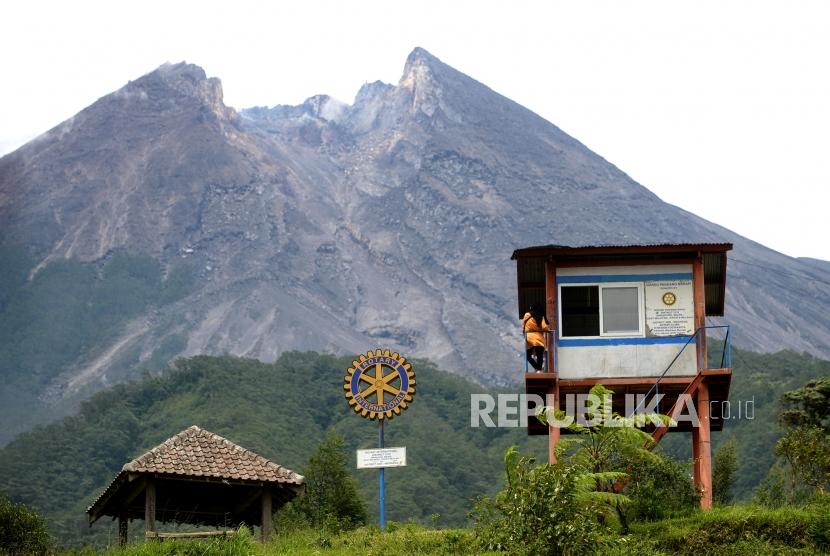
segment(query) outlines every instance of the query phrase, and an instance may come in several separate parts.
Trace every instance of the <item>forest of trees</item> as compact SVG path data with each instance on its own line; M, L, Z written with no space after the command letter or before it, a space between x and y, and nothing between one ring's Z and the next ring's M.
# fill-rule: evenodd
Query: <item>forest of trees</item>
M101 522L88 530L83 512L127 461L190 425L197 424L294 470L314 469L341 454L338 465L347 465L366 508L352 507L353 515L376 515L377 477L371 470L354 470L353 449L376 446L377 424L355 416L342 397L342 380L352 358L291 351L272 364L242 358L200 356L177 361L173 370L145 374L139 381L114 387L93 396L76 415L23 434L0 451L0 492L44 516L49 530L59 547L108 542L116 536L115 525ZM387 425L387 446L407 445L408 467L387 470L387 515L393 521L410 521L431 526L466 526L477 497L495 495L505 483L504 455L513 444L517 446L509 464L527 474L538 473L528 457L544 462L547 437L528 437L524 428L470 428L470 393L499 393L443 371L424 361L415 361L419 391L410 409ZM716 475L720 473L720 503L733 498L746 501L765 491L778 501L784 492L788 504L807 504L822 485L817 467L799 468L805 446L827 427L827 408L821 403L827 384L811 379L830 376L830 362L788 352L767 355L736 351L732 399L755 397L755 420L728 422L715 449ZM695 507L695 492L689 491L688 458L672 458L672 446L635 467L622 509L636 523L681 516ZM673 505L658 507L648 501L658 499L667 486L674 490ZM330 503L311 500L293 510L314 516L313 507ZM812 451L808 461L815 462L822 452ZM557 470L551 480L566 480Z

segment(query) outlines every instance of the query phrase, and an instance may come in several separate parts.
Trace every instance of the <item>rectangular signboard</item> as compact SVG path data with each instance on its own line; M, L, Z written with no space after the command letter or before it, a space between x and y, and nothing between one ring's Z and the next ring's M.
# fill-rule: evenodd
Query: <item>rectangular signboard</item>
M689 336L694 333L693 285L691 279L675 280L645 281L645 303L646 311L645 320L647 337Z
M357 469L368 468L381 468L406 466L406 447L395 447L391 448L357 450Z

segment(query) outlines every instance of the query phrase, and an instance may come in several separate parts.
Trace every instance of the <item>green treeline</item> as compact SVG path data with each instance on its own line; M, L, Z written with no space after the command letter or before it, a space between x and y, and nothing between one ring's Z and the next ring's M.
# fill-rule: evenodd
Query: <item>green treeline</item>
M352 359L310 353L288 352L272 365L249 359L200 356L177 361L175 368L161 375L147 373L138 381L98 393L82 406L78 414L19 436L0 451L0 492L44 515L50 530L60 545L76 545L114 537L115 525L102 521L90 530L85 525L85 510L126 462L192 424L201 426L299 472L306 466L312 453L330 432L344 437L350 466L372 514L377 514L377 472L354 469L353 449L377 446L377 424L354 415L343 397L343 377ZM547 437L528 437L524 428L470 428L470 393L500 393L442 371L427 362L415 361L419 388L412 406L386 426L386 446L407 446L409 467L387 470L387 518L446 526L465 525L475 497L494 494L502 487L504 478L502 459L506 447L516 444L523 453L536 454L540 462L545 458ZM781 394L801 387L813 377L830 375L830 362L788 352L766 355L736 351L732 400L755 397L754 419L728 421L723 432L714 434L715 450L724 439L735 438L737 468L731 496L748 499L775 460L774 446L781 433L778 423ZM680 450L689 444L681 434L669 434L666 440ZM524 389L518 386L501 392L516 393Z
M177 361L176 369L160 377L145 375L142 380L100 392L82 406L79 414L21 435L0 451L0 491L46 516L51 531L62 544L77 544L113 534L113 524L101 521L90 532L85 525L85 510L126 462L194 423L294 470L301 471L329 430L343 436L352 459L348 464L354 469L354 449L377 447L377 423L355 416L343 397L343 379L352 359L307 353L288 352L272 365L249 359L201 356ZM409 467L387 470L387 515L391 520L431 522L432 513L440 514L438 525L464 524L474 496L495 491L501 484L502 468L497 463L508 445L519 443L523 448L545 453L545 437L528 438L523 429L470 428L470 393L486 391L469 381L438 370L426 362L415 361L419 389L410 408L386 425L386 446L407 446ZM377 472L372 470L353 471L371 512L376 515Z

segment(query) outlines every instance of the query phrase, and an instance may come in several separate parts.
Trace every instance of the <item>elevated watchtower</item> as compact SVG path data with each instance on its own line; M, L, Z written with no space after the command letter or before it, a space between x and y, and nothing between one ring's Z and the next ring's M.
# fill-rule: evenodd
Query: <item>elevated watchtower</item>
M692 431L695 482L702 494L701 507L708 508L712 504L710 431L723 429L723 402L728 399L732 371L729 330L726 325L706 326L706 316L724 316L726 253L733 248L729 243L571 247L556 245L530 247L514 251L512 258L517 261L518 308L520 319L534 305L542 306L551 329L546 335L545 366L542 372L525 372L526 393L553 397L555 407L562 409L566 394L583 394L599 382L614 391L614 411L626 415L626 394L639 394L644 401L659 400L656 411L677 416L681 404L677 400L692 400L699 423L684 421L674 428L658 427L652 434L658 442L666 432ZM528 434L548 434L551 461L561 429L528 419ZM707 331L719 330L723 343L710 355L707 344Z

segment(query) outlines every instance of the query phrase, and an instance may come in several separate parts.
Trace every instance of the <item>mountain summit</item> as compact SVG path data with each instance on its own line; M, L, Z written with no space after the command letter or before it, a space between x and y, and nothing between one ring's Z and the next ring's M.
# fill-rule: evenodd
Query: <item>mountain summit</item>
M0 245L20 300L36 294L61 319L61 297L44 285L68 264L97 277L83 283L109 293L89 295L91 305L112 299L120 303L145 283L149 291L129 312L112 300L105 313L118 315L104 333L68 339L61 346L43 346L65 356L60 364L38 364L31 333L20 331L2 347L10 355L0 375L15 378L15 409L0 409L2 420L21 430L31 424L23 399L50 407L54 415L105 384L127 379L141 365L157 366L179 354L231 353L272 361L279 353L300 348L354 354L376 346L392 346L409 357L428 357L445 368L491 382L517 382L521 368L521 340L515 312L515 265L509 260L516 247L547 243L585 245L666 242L733 242L726 319L733 325L736 343L757 350L793 349L830 357L830 276L826 266L791 259L666 203L554 125L418 48L408 58L398 85L375 82L364 85L349 106L321 94L299 105L234 111L223 103L218 79L208 79L198 66L169 63L99 100L73 118L0 160ZM20 321L33 306L1 301L0 324ZM187 289L170 285L188 272ZM122 260L143 261L142 273Z

